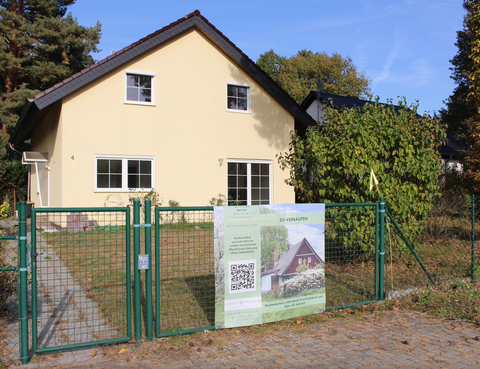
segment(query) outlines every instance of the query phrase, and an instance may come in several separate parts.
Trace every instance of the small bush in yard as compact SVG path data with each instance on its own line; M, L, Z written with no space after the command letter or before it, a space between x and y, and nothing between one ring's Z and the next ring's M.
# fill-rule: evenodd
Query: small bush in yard
M279 297L286 298L296 296L307 290L325 288L325 273L324 269L318 268L320 269L310 269L290 279L283 283L279 287Z
M0 317L9 309L7 302L10 297L15 294L17 285L16 283L15 272L2 272L0 275ZM7 261L6 253L4 248L7 242L0 240L0 267L9 267L13 265ZM6 232L0 229L0 236L5 236Z

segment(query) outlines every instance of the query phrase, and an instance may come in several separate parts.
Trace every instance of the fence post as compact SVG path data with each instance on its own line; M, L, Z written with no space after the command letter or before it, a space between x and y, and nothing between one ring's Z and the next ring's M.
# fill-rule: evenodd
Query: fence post
M385 215L385 198L381 196L380 201L380 223L379 228L380 226L379 259L379 300L382 301L385 299L384 292L384 253L385 255L384 248L384 237Z
M145 272L146 282L146 335L148 341L153 341L153 319L152 292L152 264L151 241L151 200L146 200L144 205L145 207L145 252L148 256L148 268Z
M475 197L476 196L472 195L472 243L472 261L471 276L472 282L475 282Z
M133 213L134 251L134 314L135 334L135 338L137 345L141 339L141 289L140 272L138 264L139 263L140 245L140 200L134 200L133 202L134 208Z
M155 208L155 270L155 297L156 295L155 306L156 315L155 324L155 329L156 337L159 337L160 333L160 316L159 318L160 310L160 256L159 239L160 235L159 233L160 221L160 217L159 212L157 208Z
M19 290L19 311L20 333L20 357L22 364L28 364L29 360L28 345L28 285L27 276L28 272L27 265L27 233L26 202L22 201L19 205L19 222L18 231L19 239L18 243L19 247L19 277L20 281Z
M378 279L379 275L378 265L379 263L379 254L378 256L379 250L379 204L378 202L375 208L375 300L379 300L379 293L378 289L379 283Z

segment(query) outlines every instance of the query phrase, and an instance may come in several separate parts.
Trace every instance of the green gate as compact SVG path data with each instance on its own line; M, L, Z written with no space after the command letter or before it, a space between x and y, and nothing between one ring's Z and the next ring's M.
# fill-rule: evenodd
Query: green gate
M31 238L31 273L32 353L40 353L110 343L130 341L132 337L131 270L130 209L126 208L33 208L31 214L31 233L25 239Z

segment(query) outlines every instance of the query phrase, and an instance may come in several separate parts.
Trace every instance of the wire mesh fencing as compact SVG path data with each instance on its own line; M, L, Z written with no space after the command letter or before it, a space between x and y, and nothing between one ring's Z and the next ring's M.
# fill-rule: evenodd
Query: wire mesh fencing
M426 291L428 287L447 288L457 281L470 281L475 278L476 270L474 265L480 254L474 243L474 239L480 239L480 229L474 231L475 220L479 220L471 197L459 199L441 199L424 205L429 208L424 217L418 218L411 217L402 219L394 212L390 212L391 216L407 239L409 246L391 219L387 219L385 239L386 259L386 286L389 298L396 298L409 293ZM408 207L409 203L400 205Z
M155 296L156 336L160 337L176 333L182 333L200 329L213 328L215 319L215 279L213 207L203 208L156 208L155 217L156 232L155 255L155 269L156 289Z
M0 219L0 367L2 362L14 361L19 359L19 333L18 310L18 250L16 237L18 228L18 220L11 219Z
M157 337L215 327L215 284L224 283L223 279L215 276L214 253L214 240L218 231L213 224L213 208L156 208L156 244L155 251L156 291L155 296ZM326 210L325 243L325 265L327 304L327 310L375 301L377 294L377 277L378 261L376 257L377 243L376 204L360 206L345 206L329 204Z
M326 295L327 309L335 309L375 301L378 297L378 260L377 256L378 248L378 231L376 214L377 208L376 204L367 205L343 204L326 204L325 237L325 252L326 258L325 263Z
M127 215L127 209L105 209L104 210L72 209L39 209L32 212L32 253L33 257L32 268L32 326L33 352L46 352L61 348L78 347L102 343L127 341L131 338L131 290L130 275L131 271L130 248L130 221Z

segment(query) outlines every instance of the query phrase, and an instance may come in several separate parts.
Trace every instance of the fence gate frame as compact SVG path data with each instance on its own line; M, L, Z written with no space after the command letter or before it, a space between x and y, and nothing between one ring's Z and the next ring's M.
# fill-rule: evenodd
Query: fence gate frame
M19 202L19 226L18 230L19 260L19 312L20 334L20 359L23 365L29 363L29 343L28 320L31 319L32 329L31 353L34 354L101 345L106 344L127 342L132 340L132 303L131 280L132 269L131 246L131 211L130 207L74 208L31 208L31 245L27 245L27 225L26 202ZM58 213L77 212L92 212L103 213L112 212L125 214L125 265L126 269L125 294L126 316L126 333L123 337L93 341L39 348L38 343L37 298L39 292L37 286L38 272L37 261L37 242L36 229L37 213ZM30 319L28 315L28 271L31 266L31 307L32 313ZM135 302L134 316L136 321L140 313L140 300ZM139 292L139 281L135 280L134 289L134 298ZM134 247L135 255L140 246L135 242ZM136 333L139 328L135 325ZM138 275L134 271L134 276ZM136 229L134 225L134 233Z

